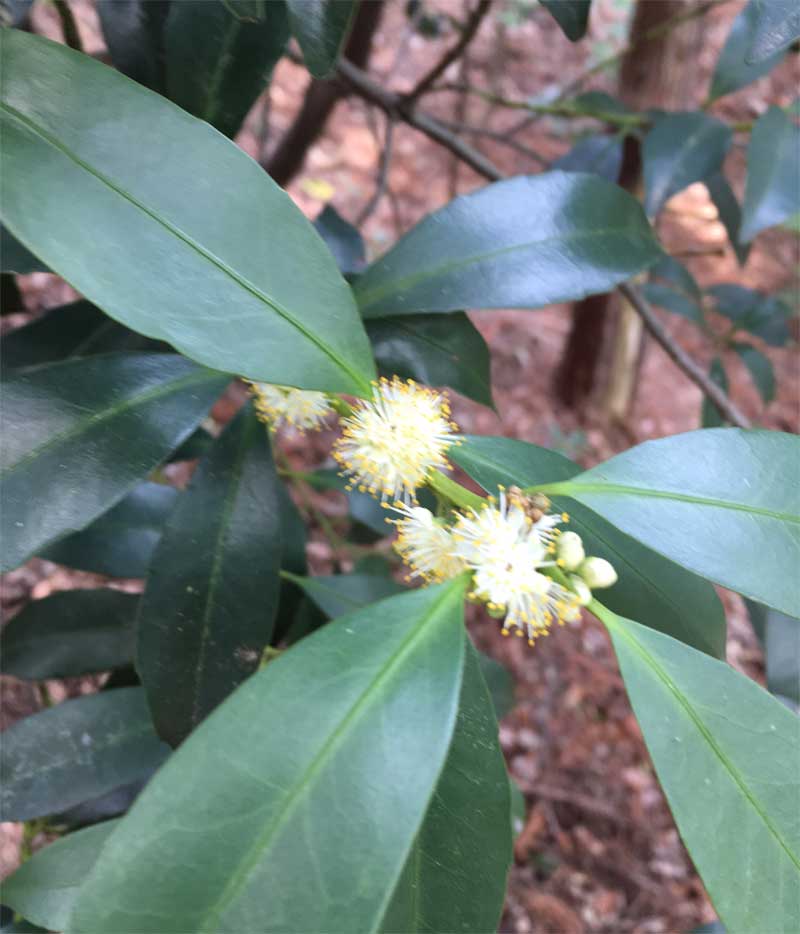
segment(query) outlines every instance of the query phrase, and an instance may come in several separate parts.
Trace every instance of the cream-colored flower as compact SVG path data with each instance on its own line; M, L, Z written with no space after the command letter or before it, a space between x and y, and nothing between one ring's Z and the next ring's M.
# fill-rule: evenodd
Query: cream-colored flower
M465 571L466 566L462 559L455 555L451 528L435 517L428 509L418 506L410 506L399 501L393 507L403 518L393 521L399 531L394 547L411 569L411 577L420 577L427 582L438 582L450 579Z
M390 380L383 378L376 384L373 399L359 401L350 416L343 419L343 434L334 447L333 454L343 471L361 491L386 499L397 499L407 502L414 501L416 489L424 485L430 471L446 466L446 450L457 441L457 426L450 420L450 408L445 396L431 389L394 377Z
M249 382L254 398L254 405L259 418L275 430L283 425L287 425L302 431L318 429L323 421L334 411L330 399L324 393L293 388L260 382Z

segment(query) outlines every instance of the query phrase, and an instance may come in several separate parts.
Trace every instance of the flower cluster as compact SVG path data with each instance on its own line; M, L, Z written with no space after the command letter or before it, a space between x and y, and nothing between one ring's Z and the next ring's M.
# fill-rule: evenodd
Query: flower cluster
M298 389L260 382L250 382L249 386L254 397L254 404L258 417L275 431L284 424L302 431L318 429L324 421L334 410L330 399L325 393Z

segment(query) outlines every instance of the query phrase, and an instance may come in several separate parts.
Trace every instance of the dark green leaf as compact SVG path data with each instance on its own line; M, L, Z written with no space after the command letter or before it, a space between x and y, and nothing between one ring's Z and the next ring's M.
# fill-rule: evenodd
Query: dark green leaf
M786 113L778 107L772 106L759 119L753 128L747 154L747 173L740 234L740 240L747 244L761 231L781 223L800 210L800 184L798 180L798 153L800 149L800 129Z
M309 71L317 78L329 76L334 67L345 40L348 28L357 6L357 0L287 0L287 5L291 30L301 48L305 64Z
M664 254L657 264L650 269L650 277L668 283L682 294L698 303L702 300L702 292L695 279L686 267L672 256Z
M109 821L65 836L39 850L3 883L3 897L6 903L23 916L48 930L61 931L65 929L80 886L94 866L106 841L119 822Z
M669 113L657 119L645 138L642 150L645 191L645 206L648 216L655 217L671 197L695 182L703 180L720 169L732 140L732 132L727 125L716 119L700 112Z
M709 100L714 100L739 89L767 74L782 60L784 54L782 50L761 59L756 63L747 63L746 57L757 32L760 18L758 0L750 0L734 21L727 39L718 59L712 79Z
M750 344L742 343L733 343L732 347L737 353L745 365L764 402L769 403L775 398L775 377L773 367L769 359L765 355Z
M432 800L380 929L386 932L495 932L505 896L506 878L511 859L510 790L504 760L499 745L494 710L482 676L478 653L468 644L458 714L452 742Z
M156 770L152 768L135 781L118 787L102 795L87 800L54 815L51 819L54 824L75 828L91 825L117 817L128 811L133 802ZM105 683L103 690L107 690L109 682Z
M514 695L514 686L513 679L509 671L499 662L479 651L477 655L482 675L490 694L497 719L502 719L513 707L515 702Z
M348 287L318 235L286 195L255 162L209 126L100 63L40 37L6 29L1 34L5 72L2 106L3 211L10 229L85 296L117 320L148 336L165 340L180 351L216 369L266 381L312 389L370 394L369 381L374 373L369 347ZM75 236L75 230L92 231L92 236Z
M170 8L170 0L98 0L96 6L104 39L115 67L128 77L153 90L163 94L166 88L166 66L164 44L164 27Z
M701 306L685 295L671 288L660 283L646 283L641 290L645 298L652 304L657 305L690 320L694 323L700 325L704 322Z
M171 453L169 460L173 462L185 460L195 460L207 454L214 441L214 436L201 426L180 445L176 450Z
M489 350L481 335L463 312L445 315L437 314L382 317L367 322L367 330L380 375L407 377L432 386L447 386L480 403L492 407Z
M800 564L800 488L789 480L794 474L800 453L800 438L786 433L732 428L695 431L643 443L566 482L543 485L544 491L577 499L633 537L699 575L789 614L800 606L800 579L795 571Z
M49 271L46 265L35 256L12 235L4 225L0 223L0 272L6 273L27 274L35 272Z
M197 469L169 517L151 563L139 612L137 665L159 735L175 746L257 667L264 648L270 643L278 601L281 552L278 481L273 465L268 433L249 405L227 427Z
M713 587L637 542L579 503L560 495L554 501L554 510L567 509L570 518L569 527L582 535L587 552L610 560L618 572L619 582L603 593L603 600L618 613L638 614L643 623L668 634L714 656L723 657L725 650L726 623L722 607ZM463 445L452 450L451 458L488 491L493 493L499 484L525 486L569 479L580 473L580 467L556 452L511 439L474 436L467 436Z
M771 296L733 284L720 284L706 290L715 299L716 310L741 328L758 337L773 346L784 346L790 338L788 322L792 310L776 297Z
M0 360L4 368L21 368L69 358L114 351L148 349L154 342L116 322L89 302L81 300L52 310L28 324L5 335L0 346Z
M2 648L1 672L20 678L38 680L79 676L122 666L132 661L134 652L134 627L138 596L108 589L64 591L30 603L3 629L0 644Z
M2 800L4 819L18 821L55 813L131 781L160 764L169 750L155 735L142 688L122 688L69 700L19 721L4 733Z
M361 573L308 577L291 576L291 580L298 585L317 606L330 618L359 610L380 599L403 592L405 588L389 576Z
M607 290L651 265L659 257L658 245L638 202L622 189L596 176L578 173L550 172L537 176L521 176L493 184L457 199L425 218L358 278L354 288L364 318L474 308L537 307Z
M795 0L754 0L757 13L757 23L746 60L751 63L759 62L780 50L788 47L800 37L800 13Z
M178 496L178 491L172 486L147 482L141 484L114 506L83 530L66 537L40 552L40 556L65 566L121 578L140 578L146 575L152 554L161 535L164 524Z
M33 0L0 0L0 26L11 26L17 28L25 25L28 21L31 10L33 4ZM5 930L5 928L0 928L0 930Z
M710 398L704 395L701 406L701 427L706 428L721 427L726 424L725 418ZM714 357L710 365L709 374L710 380L727 394L729 387L726 371L722 360L718 357Z
M365 264L365 247L363 239L357 229L343 218L332 206L326 205L322 212L318 215L314 222L315 228L327 245L335 259L339 268L343 275L350 275L360 272Z
M750 245L739 243L739 232L741 224L741 209L734 193L722 172L716 172L703 180L708 190L711 199L718 212L719 219L725 228L732 247L740 265L744 265L749 255Z
M268 85L273 68L283 53L289 33L285 4L263 1L255 4L238 0L181 0L171 4L164 30L167 96L189 113L206 121L228 136L234 137L255 100Z
M619 136L599 134L584 137L576 142L572 149L553 163L552 168L568 172L586 172L596 174L612 182L618 182L622 162L623 142Z
M456 720L463 662L463 600L466 582L462 579L391 598L329 624L288 650L245 683L192 734L143 792L108 843L103 859L83 887L68 930L82 933L224 931L292 932L377 930L427 808L446 757Z
M111 354L83 359L70 360L22 371L4 383L2 414L4 442L2 456L2 510L3 569L13 568L60 536L83 528L115 504L194 430L229 379L172 354Z
M668 637L603 610L597 612L609 628L628 693L657 772L680 831L720 917L730 931L795 931L800 903L800 829L796 806L800 792L797 763L800 758L800 732L797 718L752 681L725 664L712 659Z
M786 615L750 600L745 600L750 619L764 647L764 651L768 689L774 694L787 698L795 703L800 705L800 620Z
M587 30L591 0L541 0L542 4L554 18L567 38L574 42L583 38Z

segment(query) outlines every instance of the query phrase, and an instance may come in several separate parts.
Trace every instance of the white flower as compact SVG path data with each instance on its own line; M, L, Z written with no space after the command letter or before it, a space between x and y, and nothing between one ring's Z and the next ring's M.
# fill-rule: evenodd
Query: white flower
M249 382L254 398L254 404L258 417L272 428L276 429L285 424L300 430L311 430L319 428L321 424L334 410L330 400L324 393L298 389L260 382Z
M457 441L457 427L450 419L450 410L446 397L437 392L394 376L391 381L383 378L376 384L373 399L359 402L351 415L343 420L343 434L334 447L334 457L359 490L378 496L383 500L389 498L413 502L416 490L424 484L430 471L446 466L446 450Z
M437 582L451 579L466 570L466 565L454 552L451 528L436 518L428 509L418 506L409 506L398 501L393 508L404 518L393 520L397 528L398 534L394 547L412 570L411 577L422 577L427 582Z

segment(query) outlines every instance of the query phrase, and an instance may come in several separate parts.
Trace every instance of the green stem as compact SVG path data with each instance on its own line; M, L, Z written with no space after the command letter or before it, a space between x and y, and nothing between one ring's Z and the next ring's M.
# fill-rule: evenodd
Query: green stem
M427 485L439 496L447 500L459 508L468 509L481 509L486 502L485 498L468 490L460 484L452 480L440 471L433 471L429 474Z

